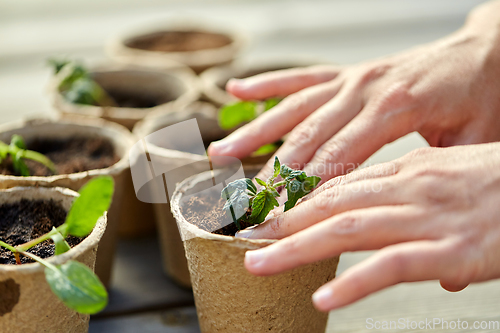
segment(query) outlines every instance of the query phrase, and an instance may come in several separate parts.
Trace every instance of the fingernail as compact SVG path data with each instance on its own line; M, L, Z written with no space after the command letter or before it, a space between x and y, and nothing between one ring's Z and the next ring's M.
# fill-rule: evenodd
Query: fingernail
M236 233L235 236L235 237L242 238L251 238L252 233L253 235L254 230L253 228L249 228L247 229L241 230Z
M222 155L226 153L230 150L230 144L225 140L218 140L220 141L215 141L210 144L209 150L212 156L213 155Z
M245 259L246 263L254 268L256 268L260 266L262 266L263 262L264 262L265 254L263 250L255 250L253 251L247 251L245 254Z
M226 85L226 89L230 90L236 87L241 88L239 89L244 89L246 84L245 85L246 80L245 80L233 78L229 80Z
M313 302L318 308L322 309L329 308L333 298L333 291L329 288L322 288L315 292L312 297Z

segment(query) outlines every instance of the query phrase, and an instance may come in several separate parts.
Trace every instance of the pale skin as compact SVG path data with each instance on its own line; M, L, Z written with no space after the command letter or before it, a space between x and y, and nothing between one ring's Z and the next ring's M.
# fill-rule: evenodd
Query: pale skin
M491 1L476 8L469 16L463 28L448 37L403 53L351 66L320 66L267 73L244 80L231 80L226 90L242 99L263 99L275 96L287 96L277 107L208 148L211 155L227 155L243 158L264 144L274 142L290 131L288 139L276 153L281 162L313 174L320 167L334 164L361 163L382 146L410 132L418 131L433 148L420 149L392 162L341 175L342 168L323 168L323 185L286 213L275 216L254 229L242 232L237 236L252 238L273 238L281 240L263 249L247 252L244 265L251 273L261 276L275 274L348 251L378 250L374 255L320 288L313 296L313 304L321 311L333 310L354 302L374 292L401 282L440 280L442 287L450 291L459 291L471 283L500 278L500 182L500 143L489 143L500 141L500 5L500 1ZM264 179L270 174L272 159L257 177Z

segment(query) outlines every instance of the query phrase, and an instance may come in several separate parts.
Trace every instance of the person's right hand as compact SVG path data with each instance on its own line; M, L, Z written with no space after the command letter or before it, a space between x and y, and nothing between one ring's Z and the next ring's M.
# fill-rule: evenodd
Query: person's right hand
M244 100L261 99L276 96L288 96L276 107L222 140L212 144L208 151L210 155L226 155L241 158L247 156L264 144L277 141L291 130L289 137L276 154L282 162L296 169L304 169L309 174L319 175L325 180L350 172L382 146L410 132L417 131L433 146L447 146L495 141L500 139L500 24L500 2L495 1L480 7L472 14L464 28L446 38L398 55L350 66L319 66L266 73L243 80L233 80L228 83L227 91ZM265 179L271 174L273 159L257 177Z

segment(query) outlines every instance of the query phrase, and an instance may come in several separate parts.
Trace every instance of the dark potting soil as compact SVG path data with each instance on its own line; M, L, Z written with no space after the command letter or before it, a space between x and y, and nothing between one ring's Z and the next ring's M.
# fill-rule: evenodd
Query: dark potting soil
M192 30L194 31L167 31L150 34L133 40L127 43L127 46L138 49L163 52L185 52L217 48L225 46L231 43L232 41L228 36L221 34L198 31Z
M226 213L223 209L225 201L224 199L210 196L191 197L188 202L181 207L181 212L186 220L204 230L216 230L211 233L229 236L234 236L238 229L235 223L233 222L221 228L220 225L221 221L228 220ZM241 226L243 229L251 226L251 224L243 222Z
M169 99L162 98L162 99L151 96L145 96L141 94L136 94L126 93L109 89L106 89L106 91L113 99L119 107L128 108L150 108L169 102L173 100L173 98Z
M114 148L110 141L106 139L97 137L73 137L65 140L55 139L37 139L27 143L28 149L38 152L48 157L56 165L56 174L68 174L109 167L118 162L119 158L115 153ZM48 176L54 174L42 164L31 160L25 159L24 160L30 171L30 175L37 176ZM15 175L15 174L10 156L0 164L0 174L9 175Z
M4 204L0 206L0 240L12 246L16 246L25 243L42 235L52 230L52 227L57 227L64 223L67 214L64 208L57 202L53 200L31 200L24 199L14 203ZM42 258L47 258L54 255L55 246L51 240L47 240L35 246L28 251ZM16 264L16 260L12 252L0 246L0 264ZM84 239L70 236L66 239L70 247L74 247ZM34 261L29 258L21 255L21 262L26 264Z

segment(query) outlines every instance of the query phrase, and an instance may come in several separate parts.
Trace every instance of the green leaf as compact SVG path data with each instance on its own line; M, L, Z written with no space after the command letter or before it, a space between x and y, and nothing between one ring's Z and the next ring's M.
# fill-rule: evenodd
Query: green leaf
M252 181L251 179L245 178L243 179L239 179L228 184L221 192L221 197L226 200L228 200L236 190L244 191L247 190L252 194L255 195L257 191L257 189L255 185Z
M260 147L254 152L253 152L251 156L255 157L257 156L261 156L269 154L277 150L278 146L277 144L271 143L272 144L267 144Z
M292 180L294 181L289 182L286 188L287 188L287 195L288 199L285 203L284 211L286 211L294 207L298 200L308 193L304 190L303 183L297 180Z
M231 195L224 205L223 210L225 210L227 214L233 218L234 222L236 222L243 217L244 217L250 205L250 200L248 194L244 191L240 189L236 189Z
M278 98L271 98L264 101L264 111L267 111L275 106L280 103L282 99Z
M234 128L246 122L253 120L257 117L257 103L249 101L240 101L225 106L220 109L218 115L218 122L220 127L225 130L229 130Z
M313 190L319 183L321 181L321 177L317 176L309 176L311 177L307 177L304 181L304 186L305 190L309 192Z
M258 178L255 178L256 182L260 185L266 187L267 183L266 185L266 182Z
M281 168L280 164L281 165L279 160L277 156L275 157L274 166L274 170L273 177L276 178L280 173Z
M12 135L10 144L12 147L16 147L20 149L27 149L24 139L23 140L22 136L14 134L15 135Z
M295 170L283 164L282 166L281 164L280 174L283 179L291 180L294 178L299 177L304 178L299 180L301 180L305 179L306 176L304 172L300 170Z
M95 178L86 183L79 191L80 196L75 199L67 216L65 224L66 226L66 232L77 237L83 237L89 234L93 229L99 217L101 217L110 206L114 190L114 182L112 177L106 176Z
M54 227L53 226L52 232L54 232L54 233L51 237L55 245L55 255L59 255L68 251L71 249L69 245L64 238L60 232Z
M45 273L46 279L51 289L58 298L68 307L82 314L94 314L102 310L107 305L108 299L107 291L98 278L88 267L81 263L74 261L70 261L60 266L45 267Z
M272 192L268 190L264 190L256 194L252 202L252 213L250 217L252 224L259 224L263 222L270 211L279 206L277 199L276 201L277 192Z
M54 70L54 74L55 74L59 73L62 68L66 65L70 63L70 61L69 60L57 59L52 58L47 60L48 64L52 66Z
M19 150L12 158L14 171L18 174L22 176L30 176L29 168L26 165L22 159L23 155L23 150Z

